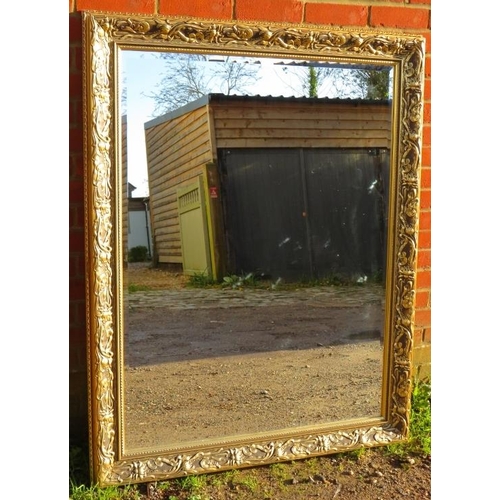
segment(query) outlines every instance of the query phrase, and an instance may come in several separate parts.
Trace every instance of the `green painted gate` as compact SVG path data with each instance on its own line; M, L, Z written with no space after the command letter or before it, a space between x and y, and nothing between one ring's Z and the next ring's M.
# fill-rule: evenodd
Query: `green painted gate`
M185 274L191 275L202 273L212 277L209 237L207 225L207 215L203 177L200 175L194 183L188 186L177 189L177 199L179 215L183 269Z

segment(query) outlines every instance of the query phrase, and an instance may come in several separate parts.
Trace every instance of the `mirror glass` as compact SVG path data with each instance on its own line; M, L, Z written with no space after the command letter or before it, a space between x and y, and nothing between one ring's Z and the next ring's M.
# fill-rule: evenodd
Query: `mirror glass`
M392 67L216 54L160 53L120 50L123 296L123 424L125 451L167 449L287 430L382 416L386 264L390 183L393 75Z

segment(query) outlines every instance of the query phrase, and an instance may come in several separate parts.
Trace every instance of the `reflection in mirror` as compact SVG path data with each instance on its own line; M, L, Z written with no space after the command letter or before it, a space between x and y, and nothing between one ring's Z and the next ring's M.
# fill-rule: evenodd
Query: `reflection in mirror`
M126 450L159 449L279 431L381 415L385 311L385 291L393 78L391 68L280 59L174 53L158 54L122 50L121 55L122 162L124 277L124 430Z
M144 482L281 462L400 442L408 438L410 416L418 214L423 118L424 38L377 31L356 32L310 26L259 25L84 12L84 75L86 243L90 447L94 480L102 485ZM134 52L200 54L218 71L205 73L212 83L224 72L211 54L235 56L250 77L235 80L242 88L200 85L201 94L191 95L183 101L154 110L136 120L133 109L138 96L156 96L165 86L161 78L201 74L184 60L185 73L147 65L135 70L125 58ZM342 70L368 70L363 92L351 93L348 76L328 86L343 93L326 93L319 68ZM288 84L276 90L267 73L277 72ZM301 71L306 85L299 88L285 78ZM378 81L389 82L389 92L371 94ZM135 159L135 142L144 144L140 162ZM137 221L142 221L143 240L135 240ZM138 262L141 253L150 254L150 262ZM140 86L133 91L135 73L140 76ZM181 60L165 55L164 64ZM157 80L148 83L150 69Z

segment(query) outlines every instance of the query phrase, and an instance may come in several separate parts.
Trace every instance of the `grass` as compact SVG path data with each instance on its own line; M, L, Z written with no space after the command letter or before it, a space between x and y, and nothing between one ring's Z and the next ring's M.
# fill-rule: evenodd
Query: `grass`
M199 288L213 287L218 283L206 273L198 272L200 273L195 273L188 278L188 286Z
M361 286L371 283L377 284L381 282L379 278L375 276L368 278L366 276L350 278L334 274L315 279L307 278L300 279L292 282L287 282L280 278L272 280L267 276L263 276L254 273L232 274L223 277L222 281L218 282L210 277L205 273L196 273L188 278L188 285L197 288L229 288L236 289L251 288L271 290L295 290L301 288L306 288L323 286L334 287L352 287Z
M243 488L253 493L263 493L263 498L270 497L267 493L259 491L260 485L256 470L248 469L243 473L239 470L233 470L211 475L194 475L159 483L158 489L175 491L167 500L178 500L177 491L186 500L209 500L211 496L204 491L213 488L220 490ZM412 403L410 419L410 435L408 441L387 446L383 452L390 456L403 457L412 455L431 456L431 386L430 381L417 381L414 385L412 395ZM69 455L69 496L71 500L138 500L142 499L138 485L100 488L88 485L88 455L84 449L76 446L70 446ZM279 488L290 475L292 468L303 468L302 472L305 476L321 472L321 458L313 457L300 462L276 463L268 466L269 475L276 479ZM363 448L346 453L340 453L338 457L345 457L351 460L359 460L366 456L367 450ZM341 471L344 465L340 463L338 467Z
M72 487L70 495L70 500L140 500L141 496L138 490L133 486L124 486L122 487L114 486L102 488L95 486L88 487L83 485Z
M354 286L361 286L367 283L381 284L383 280L382 275L379 271L371 276L360 275L356 276L348 276L335 273L329 274L316 279L306 278L299 280L299 285L303 287L320 286L331 286L335 287Z
M212 485L218 488L224 487L228 484L232 483L234 477L238 474L239 470L231 470L229 471L221 472L221 473L210 476L210 481Z
M428 456L431 455L431 385L430 381L415 381L412 393L412 401L410 417L410 433L408 441L405 442L387 446L386 452L392 455L401 456L413 454L419 454Z
M413 449L426 455L431 455L431 386L430 382L422 382L415 385L412 396L412 401L411 422L410 427L411 431L409 445Z
M88 485L88 472L89 468L88 455L83 448L76 446L70 446L69 453L69 496L71 500L140 500L141 497L139 492L135 486L111 486L103 488L93 485Z
M258 491L259 486L259 482L257 477L251 475L252 471L250 471L250 475L243 475L245 476L236 475L232 482L233 486L242 486L252 492Z
M252 287L256 285L258 281L256 277L253 273L248 273L240 276L236 275L230 275L223 278L222 286L225 287L238 288L242 288L246 286L250 286Z
M268 280L264 280L252 273L247 273L240 275L228 275L224 277L221 282L216 281L205 273L196 273L188 278L188 286L199 288L231 288L235 289L250 288L269 288L273 285Z
M290 465L289 464L281 463L270 464L269 469L272 477L281 482L288 478L290 474L289 469Z
M187 500L210 500L208 496L203 491L207 486L208 483L206 475L197 475L195 476L188 476L176 479L171 482L160 483L158 489L168 490L173 486L182 492L186 493L187 497L184 494L183 498L187 498ZM178 495L169 495L167 500L178 500Z
M131 284L128 285L128 292L131 293L142 291L148 291L152 289L148 286L144 285L140 285L131 283Z

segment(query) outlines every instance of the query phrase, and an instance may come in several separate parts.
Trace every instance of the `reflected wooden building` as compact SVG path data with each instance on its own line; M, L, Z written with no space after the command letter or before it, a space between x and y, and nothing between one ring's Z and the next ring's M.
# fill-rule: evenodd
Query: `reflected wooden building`
M391 130L391 103L386 101L316 98L292 98L211 94L145 124L154 256L156 264L182 265L186 273L205 272L219 280L226 274L255 273L288 279L315 278L327 275L370 276L384 270Z

